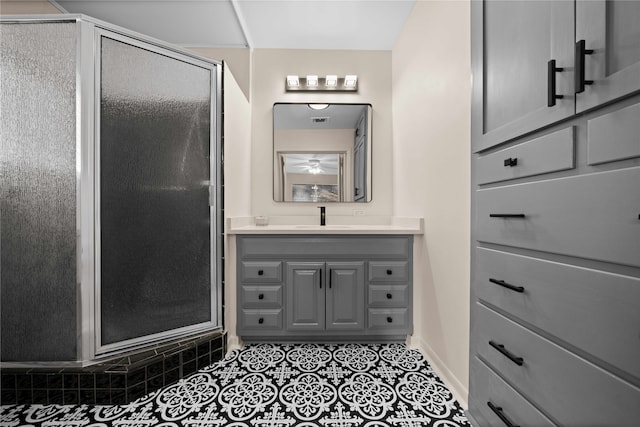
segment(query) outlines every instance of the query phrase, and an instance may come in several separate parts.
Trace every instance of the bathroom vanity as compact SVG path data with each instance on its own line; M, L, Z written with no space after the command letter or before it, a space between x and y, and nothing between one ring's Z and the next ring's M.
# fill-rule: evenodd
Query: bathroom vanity
M256 229L259 234L241 234L236 237L237 295L237 334L246 341L283 340L403 340L412 333L412 278L413 234L383 234L392 232L395 227L369 226L374 234L366 234L358 227L301 225L288 227L275 225Z

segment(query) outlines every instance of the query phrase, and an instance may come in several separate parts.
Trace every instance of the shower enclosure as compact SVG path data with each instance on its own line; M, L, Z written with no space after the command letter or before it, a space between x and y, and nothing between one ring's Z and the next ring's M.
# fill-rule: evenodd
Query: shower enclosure
M78 14L52 17L3 18L0 25L1 97L1 203L0 207L1 353L3 363L83 365L121 352L221 328L220 148L221 128L221 63L209 60L146 37Z

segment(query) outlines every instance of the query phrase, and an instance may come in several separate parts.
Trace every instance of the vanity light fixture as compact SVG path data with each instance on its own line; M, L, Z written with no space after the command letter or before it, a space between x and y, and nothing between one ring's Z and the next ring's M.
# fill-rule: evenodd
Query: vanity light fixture
M285 88L287 92L300 91L337 92L357 92L358 88L358 80L357 75L347 75L343 78L336 75L328 75L325 77L319 77L316 75L308 75L305 77L300 77L296 75L289 75L286 77Z

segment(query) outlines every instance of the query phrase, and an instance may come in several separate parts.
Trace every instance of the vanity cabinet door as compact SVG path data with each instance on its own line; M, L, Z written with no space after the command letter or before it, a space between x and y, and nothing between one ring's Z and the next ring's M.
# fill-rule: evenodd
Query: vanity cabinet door
M327 270L326 305L326 330L342 329L357 330L364 329L364 262L328 262L326 265Z
M571 116L574 112L573 82L574 10L573 1L479 1L472 3L472 51L474 100L483 100L483 105L474 105L472 119L474 126L481 134L479 138L474 138L473 151L480 151ZM548 88L555 82L555 95L560 95L564 98L550 97L555 105L549 106ZM549 72L549 60L555 60L555 66L563 71Z
M579 51L580 47L576 44L576 59L584 64L584 80L592 84L576 85L576 110L581 112L640 90L640 33L638 29L640 18L640 2L632 1L608 0L609 1L580 0L576 1L576 43L583 41L585 52Z
M293 331L315 331L324 329L325 321L325 287L324 278L325 262L286 262L286 329Z

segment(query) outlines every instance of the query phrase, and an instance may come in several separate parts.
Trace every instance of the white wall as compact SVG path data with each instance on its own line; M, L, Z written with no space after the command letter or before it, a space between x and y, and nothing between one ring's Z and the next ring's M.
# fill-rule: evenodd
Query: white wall
M12 15L31 14L60 14L60 11L47 1L43 0L43 1L34 0L30 1L12 1L0 0L0 14Z
M327 215L351 215L354 208L364 210L366 215L390 216L392 212L392 178L391 167L392 145L391 110L391 51L302 50L282 49L257 49L253 51L251 80L252 140L252 183L251 207L252 215L276 216L281 215L318 215L317 204L307 203L277 203L273 201L272 174L273 124L272 107L275 102L303 102L370 103L373 107L373 141L373 198L371 203L361 204L336 203L327 205ZM285 77L290 74L304 76L308 74L324 75L329 74L358 74L359 93L286 93L284 87Z
M425 221L425 235L416 239L414 259L414 332L412 344L420 347L463 405L466 407L468 384L470 213L470 4L465 1L417 1L392 53L393 121L393 173L394 215L399 216L423 216Z

